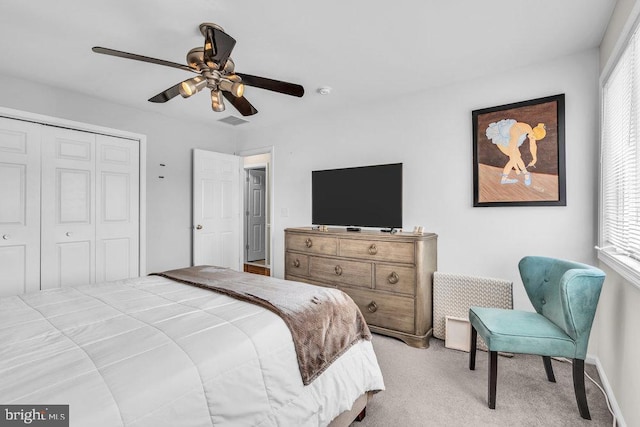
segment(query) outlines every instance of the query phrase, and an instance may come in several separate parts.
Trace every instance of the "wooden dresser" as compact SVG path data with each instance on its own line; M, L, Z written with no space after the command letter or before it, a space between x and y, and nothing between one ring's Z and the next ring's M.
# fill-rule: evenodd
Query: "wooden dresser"
M349 294L359 307L373 332L395 337L414 347L428 347L428 340L432 332L432 277L437 265L437 235L432 233L419 234L407 233L397 233L393 234L376 231L349 232L343 229L319 230L308 228L290 228L285 230L285 279L338 288Z

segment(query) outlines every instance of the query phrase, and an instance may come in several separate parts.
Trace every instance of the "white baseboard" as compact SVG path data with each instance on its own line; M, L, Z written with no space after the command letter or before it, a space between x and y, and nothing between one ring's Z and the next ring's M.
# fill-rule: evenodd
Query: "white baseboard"
M585 362L587 363L594 364L596 367L603 387L606 393L609 400L609 403L616 419L616 426L621 427L627 427L626 422L625 422L621 411L602 365L599 358L589 355L587 355Z

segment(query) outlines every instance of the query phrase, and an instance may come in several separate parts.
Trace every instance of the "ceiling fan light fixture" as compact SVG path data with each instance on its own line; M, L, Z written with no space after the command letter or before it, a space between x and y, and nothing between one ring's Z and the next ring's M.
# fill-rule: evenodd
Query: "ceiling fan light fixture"
M205 78L201 76L197 76L192 78L191 78L182 82L179 87L179 91L182 97L187 98L193 95L201 90L207 86L207 82Z
M217 90L213 90L211 91L211 95L212 109L216 112L221 112L225 110L225 104L224 104L222 95L221 91Z
M305 89L301 85L243 73L235 73L235 65L230 56L237 41L217 25L212 23L202 23L199 28L205 39L203 44L190 50L187 54L186 61L187 65L165 60L97 46L92 47L92 52L169 67L198 74L198 76L179 82L147 100L153 103L164 103L180 95L185 98L191 97L206 87L211 90L211 103L213 111L220 112L225 110L224 98L239 112L244 116L251 116L259 112L244 96L244 87L248 86L296 97L302 97Z
M218 84L220 89L229 92L236 97L242 97L244 92L244 86L241 82L235 81L235 82L225 78L221 78Z

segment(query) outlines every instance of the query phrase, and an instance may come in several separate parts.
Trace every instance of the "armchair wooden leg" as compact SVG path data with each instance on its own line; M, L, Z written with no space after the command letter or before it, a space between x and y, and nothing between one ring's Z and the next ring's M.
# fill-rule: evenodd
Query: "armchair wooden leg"
M553 382L555 383L556 381L553 370L551 361L551 357L547 356L542 356L545 369L548 380L548 381Z
M471 327L471 335L470 350L469 369L471 370L475 370L476 353L477 343L477 333L476 329L472 326Z
M582 418L590 420L591 419L587 401L586 396L584 377L584 360L580 359L573 359L573 375L574 389L578 406L579 412Z
M496 397L497 373L497 361L498 351L489 351L489 365L488 374L489 378L488 385L488 405L490 409L495 409Z

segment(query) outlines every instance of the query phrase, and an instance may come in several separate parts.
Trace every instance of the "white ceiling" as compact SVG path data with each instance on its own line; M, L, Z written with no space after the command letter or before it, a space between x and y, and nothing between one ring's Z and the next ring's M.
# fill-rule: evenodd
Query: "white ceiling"
M0 74L23 78L109 100L113 102L176 117L211 123L230 115L241 116L230 104L224 113L213 113L206 91L188 99L177 97L165 104L149 103L148 98L193 75L181 70L93 53L90 47L101 46L181 63L190 49L204 43L198 27L201 22L215 22L238 41L232 54L237 71L302 84L306 92L302 99L248 87L244 96L259 110L258 114L249 118L253 126L265 125L334 108L355 107L372 102L384 102L409 92L420 91L585 50L599 45L616 0L397 0L393 2L374 0L325 0L321 1L269 0L3 0L0 4ZM333 87L331 96L321 96L315 91L322 86Z

